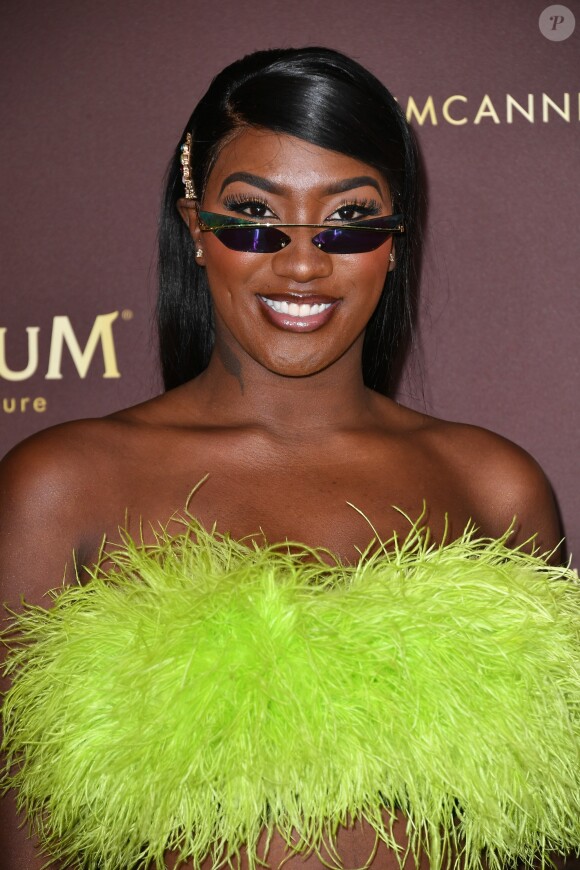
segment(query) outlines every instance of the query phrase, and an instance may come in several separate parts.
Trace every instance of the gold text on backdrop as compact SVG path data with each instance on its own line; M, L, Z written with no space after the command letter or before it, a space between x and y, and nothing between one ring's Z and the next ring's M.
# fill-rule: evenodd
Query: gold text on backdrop
M497 124L504 123L512 124L516 120L524 120L532 124L537 122L548 123L553 120L562 120L568 123L580 120L580 91L577 95L566 92L557 100L544 93L540 95L528 94L517 99L510 94L492 99L488 94L476 99L460 94L453 94L441 100L437 100L431 95L420 101L409 95L406 106L406 117L409 122L416 121L421 127L426 123L437 126L440 119L445 123L455 126L460 126L470 123L477 125L487 120Z
M102 378L117 378L121 377L118 367L113 331L113 324L119 315L118 311L96 316L84 350L80 345L68 316L57 316L53 317L46 373L43 377L47 380L63 379L62 370L63 350L66 345L80 378L85 378L92 362L99 344L102 352L103 370ZM9 368L7 361L7 327L0 327L0 379L15 382L26 380L34 376L39 366L39 340L40 326L26 327L28 349L27 362L23 368L16 370Z
M47 406L47 400L41 396L34 397L24 396L22 397L3 397L1 408L3 413L8 414L14 414L15 412L24 413L31 411L38 413L45 413Z

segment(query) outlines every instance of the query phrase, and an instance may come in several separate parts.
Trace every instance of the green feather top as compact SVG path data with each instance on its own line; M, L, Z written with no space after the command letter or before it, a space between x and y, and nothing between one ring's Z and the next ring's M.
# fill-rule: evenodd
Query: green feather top
M68 866L107 870L163 866L164 851L172 849L198 866L208 853L228 860L245 847L253 867L261 831L277 831L299 851L319 850L346 820L363 819L395 850L391 821L397 807L405 812L412 853L427 853L434 868L448 859L469 870L494 869L580 847L580 588L575 573L506 546L506 540L477 539L470 529L458 541L436 548L416 526L405 541L369 550L357 565L344 565L327 553L285 546L251 547L205 530L189 519L177 537L162 531L153 547L130 540L112 556L113 570L95 569L89 582L55 590L51 608L25 607L4 637L10 648L6 669L13 681L3 703L6 787L14 786L48 853Z

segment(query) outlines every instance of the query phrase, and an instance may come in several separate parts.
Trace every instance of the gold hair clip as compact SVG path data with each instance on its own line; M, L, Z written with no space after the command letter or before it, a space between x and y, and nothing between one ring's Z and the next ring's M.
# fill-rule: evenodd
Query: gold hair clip
M185 198L196 200L197 198L194 188L191 172L191 155L192 137L190 132L186 133L185 141L181 147L181 155L182 179L185 190Z

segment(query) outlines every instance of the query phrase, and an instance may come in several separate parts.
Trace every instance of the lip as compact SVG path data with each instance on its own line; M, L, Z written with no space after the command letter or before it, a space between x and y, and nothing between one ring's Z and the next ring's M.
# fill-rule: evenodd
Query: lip
M302 333L315 331L325 325L334 315L341 300L332 297L310 294L290 294L270 293L264 296L256 295L265 317L275 326L286 331ZM319 313L306 316L294 315L275 311L268 305L265 299L277 302L282 302L315 305L328 305L329 307Z

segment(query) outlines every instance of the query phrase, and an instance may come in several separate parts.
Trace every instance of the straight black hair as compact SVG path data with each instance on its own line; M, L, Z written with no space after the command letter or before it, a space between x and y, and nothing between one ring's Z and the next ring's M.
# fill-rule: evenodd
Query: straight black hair
M231 64L217 75L191 115L169 166L160 223L158 322L160 353L165 389L170 389L188 381L206 369L215 342L212 303L205 270L195 265L193 240L176 207L184 192L181 176L180 148L188 131L192 136L191 159L194 188L200 200L221 147L242 127L253 126L291 135L321 147L356 158L380 170L389 184L395 212L403 214L407 233L395 238L396 269L388 273L380 300L366 328L362 358L364 384L382 393L388 393L396 364L409 336L413 318L419 235L419 170L416 143L398 103L378 79L358 63L337 51L318 47L257 51Z

